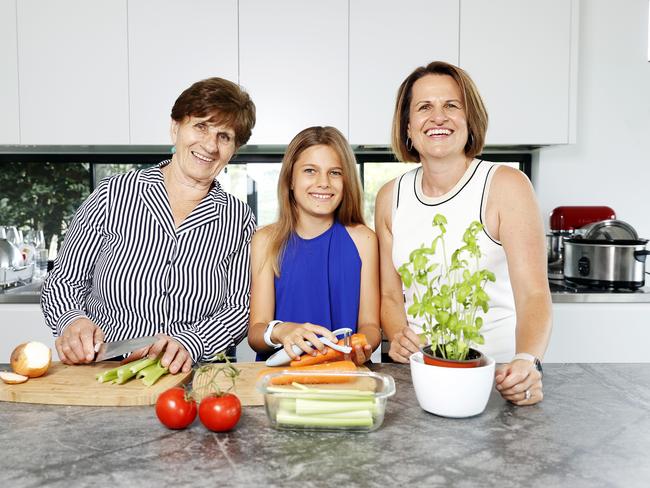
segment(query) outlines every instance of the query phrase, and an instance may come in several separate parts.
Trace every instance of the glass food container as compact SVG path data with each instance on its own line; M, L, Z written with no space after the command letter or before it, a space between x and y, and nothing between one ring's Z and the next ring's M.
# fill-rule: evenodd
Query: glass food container
M383 422L387 399L395 393L395 384L392 376L368 371L344 372L298 372L283 371L265 375L258 381L257 388L264 396L265 408L271 426L277 429L302 430L370 432L379 428Z

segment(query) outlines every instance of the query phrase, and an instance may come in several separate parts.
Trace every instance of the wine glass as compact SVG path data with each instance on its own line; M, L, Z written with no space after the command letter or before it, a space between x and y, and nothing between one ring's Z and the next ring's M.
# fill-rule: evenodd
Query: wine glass
M16 226L8 226L6 229L6 239L13 244L18 247L22 242L19 232Z

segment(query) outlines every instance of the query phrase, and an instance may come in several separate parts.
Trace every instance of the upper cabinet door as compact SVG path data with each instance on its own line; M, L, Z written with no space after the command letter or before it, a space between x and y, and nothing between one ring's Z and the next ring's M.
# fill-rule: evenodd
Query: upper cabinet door
M131 130L131 144L171 144L169 134L171 109L178 96L194 82L210 77L220 77L238 83L238 38L237 0L186 0L182 2L175 0L129 0L128 9Z
M391 0L351 0L350 5L350 141L354 144L389 145L391 141L391 127L397 91L402 81L416 68L437 60L458 64L459 20L459 0L405 0L398 2Z
M0 67L0 114L0 144L20 144L19 118L19 102L18 75L16 33L16 0L0 0Z
M474 80L486 104L489 116L488 145L532 144L565 144L570 142L572 119L571 94L575 80L572 53L573 42L577 41L577 32L572 32L572 2L565 0L494 0L487 2L480 0L462 0L461 5L461 27L460 64Z
M129 144L127 37L127 0L19 0L18 5L18 42L20 81L21 144Z
M319 125L333 125L347 135L348 129L348 0L332 0L316 2L300 0L240 0L240 81L243 87L249 91L257 108L257 121L250 143L255 144L288 144L295 134L308 126Z

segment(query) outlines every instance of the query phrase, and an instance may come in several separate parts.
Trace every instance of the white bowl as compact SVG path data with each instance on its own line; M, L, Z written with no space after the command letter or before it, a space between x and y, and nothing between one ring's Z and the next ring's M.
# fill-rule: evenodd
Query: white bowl
M494 381L495 362L493 358L485 356L482 364L475 368L452 368L442 367L425 364L423 360L422 351L410 355L410 364L412 379L418 402L425 411L444 417L462 418L477 415L484 411L490 395Z

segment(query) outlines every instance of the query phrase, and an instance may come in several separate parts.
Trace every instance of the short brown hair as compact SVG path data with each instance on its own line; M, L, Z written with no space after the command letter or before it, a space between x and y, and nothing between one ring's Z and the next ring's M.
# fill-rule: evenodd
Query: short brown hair
M255 106L247 92L231 81L222 78L212 77L195 83L181 93L175 102L171 112L171 118L178 123L190 116L201 117L212 115L211 122L227 125L235 131L235 140L237 147L244 145L249 139L256 120L256 111Z
M408 162L420 162L420 155L414 147L408 148L406 142L412 96L412 89L415 82L419 79L430 74L451 76L459 86L463 99L467 119L468 131L468 138L464 150L466 156L473 158L483 150L488 123L488 115L483 101L476 86L468 74L462 69L451 64L435 60L426 66L418 67L405 79L399 87L393 119L391 141L393 150L399 161Z

